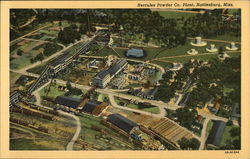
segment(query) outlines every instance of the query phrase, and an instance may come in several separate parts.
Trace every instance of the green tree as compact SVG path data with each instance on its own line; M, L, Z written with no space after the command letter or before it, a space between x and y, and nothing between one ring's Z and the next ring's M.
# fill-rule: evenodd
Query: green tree
M183 107L185 108L180 108L176 110L177 120L180 124L181 125L187 128L188 129L192 129L192 126L195 122L196 118L198 114L196 110L195 109L191 109L187 107Z
M19 49L17 51L17 55L22 56L22 54L25 52L23 50Z
M181 149L184 150L198 150L200 145L200 143L197 139L193 138L189 140L184 137L183 139L182 137L182 139L178 141L178 145L179 144Z
M66 87L70 92L72 88L70 81L67 81L66 86Z

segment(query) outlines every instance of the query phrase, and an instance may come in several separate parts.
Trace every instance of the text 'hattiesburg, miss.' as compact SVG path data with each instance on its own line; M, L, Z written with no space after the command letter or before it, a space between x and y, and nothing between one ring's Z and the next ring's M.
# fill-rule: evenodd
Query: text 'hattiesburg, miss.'
M162 3L158 2L154 3L150 3L144 2L146 3L139 3L138 2L137 7L147 7L154 8L154 7L156 8L161 7L159 8L169 7L167 8L171 7L175 8L180 7L233 7L233 4L231 3L201 3L203 2L199 3L180 3L176 2Z

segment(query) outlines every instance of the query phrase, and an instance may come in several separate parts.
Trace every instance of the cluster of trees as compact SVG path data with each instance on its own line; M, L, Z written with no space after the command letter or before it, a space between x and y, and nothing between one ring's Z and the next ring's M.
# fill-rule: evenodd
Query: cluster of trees
M218 149L225 150L239 150L241 149L240 134L240 127L236 127L232 128L229 132L231 137L231 139L229 139L226 141L226 145L224 146L222 146Z
M66 87L69 91L65 93L65 96L68 96L72 94L75 95L82 95L83 93L81 89L76 88L72 87L70 82L68 81L67 80Z
M69 27L65 27L64 29L59 31L58 36L58 41L64 44L68 44L76 42L74 41L76 40L80 40L81 36L80 32L78 30L78 26L75 24L70 25Z
M197 14L196 16L190 17L184 21L184 24L182 28L184 30L184 34L188 36L195 36L200 35L208 38L211 37L215 37L219 35L222 35L226 33L231 33L236 36L240 36L241 26L241 22L240 17L241 13L240 8L237 12L236 11L234 16L237 18L234 20L227 17L224 17L220 14L222 14L222 9L214 9L216 10L207 11L203 14Z
M74 27L64 28L69 34L61 32L59 39L64 43L69 43L73 41L72 39L77 39L80 33L83 34L88 30L90 30L95 23L104 24L116 24L113 28L114 31L118 31L121 25L123 26L125 33L130 36L133 35L143 34L144 42L148 42L150 39L154 39L160 42L164 47L171 48L185 44L187 36L196 36L198 35L206 37L221 35L230 32L237 36L240 36L241 25L240 18L240 10L235 13L236 20L229 20L221 15L222 9L207 11L203 14L197 14L197 15L186 19L182 17L178 19L174 18L163 18L158 12L154 12L149 9L100 9L96 10L70 9L37 9L36 22L31 24L34 25L48 21L58 21L67 20L71 22L78 22L82 24L79 28L79 32L75 30ZM11 16L11 23L17 23L15 16ZM26 13L31 17L34 13L30 10ZM18 14L26 11L21 10L21 11L12 10ZM66 39L67 35L69 35L70 39Z
M29 30L34 29L34 26L38 24L40 24L35 21L31 23L32 24L25 26L27 27L19 28L19 27L25 23L33 16L35 16L35 12L31 9L11 9L10 12L10 40L12 40L24 34L25 34L25 32Z
M221 104L231 106L236 103L240 103L240 91L241 81L240 76L241 78L240 71L240 57L236 57L238 58L228 58L224 61L222 62L217 59L213 59L208 66L203 66L195 69L191 77L195 83L195 88L193 88L193 90L190 94L190 99L187 103L187 106L191 107L195 107L198 105L204 106L210 99L215 98L213 99L218 98L221 100ZM226 94L225 95L224 90L225 86L232 89L232 91Z
M187 107L183 107L185 108L180 108L176 110L176 114L177 120L180 124L181 125L185 127L190 130L192 130L192 126L196 124L196 118L198 114L198 113L195 109L191 109Z
M63 48L55 43L46 43L44 47L43 53L45 57L46 55L47 57L60 50L61 49Z
M22 56L22 54L25 52L23 50L19 49L17 51L17 55Z
M163 80L160 81L161 86L156 96L157 99L164 100L173 98L177 90L182 91L185 82L191 81L190 87L194 86L193 87L190 93L189 99L186 104L190 108L195 108L198 106L204 106L210 99L214 99L219 98L222 105L227 105L231 106L235 103L240 103L240 81L241 83L240 76L240 57L233 58L228 58L223 61L216 59L211 60L208 65L203 65L201 61L195 61L186 63L183 68L178 71L175 76L173 82L170 82L169 79L172 78L173 72L168 71L163 77ZM225 87L233 89L231 91L225 94ZM193 69L192 73L189 69Z
M47 57L51 55L61 49L62 47L58 45L55 43L46 43L45 45L44 43L43 52L36 55L35 57L30 59L30 62L33 63L39 61L43 61L45 57Z
M185 138L182 138L182 139L178 141L178 145L179 144L181 149L184 150L198 150L200 145L200 143L197 139L193 138L189 140Z
M207 64L200 61L191 61L185 64L183 68L176 72L174 77L174 81L170 82L171 77L174 73L169 71L163 76L163 80L160 81L161 86L156 94L156 98L165 101L168 99L167 101L175 96L175 92L178 91L184 93L184 94L188 92L190 93L189 97L184 108L180 108L176 110L176 114L177 120L181 125L193 131L192 126L198 124L195 120L197 116L196 108L205 106L206 103L212 99L220 99L221 105L227 105L231 107L236 103L240 103L240 80L240 57L233 58L228 58L223 61L217 60L219 59L214 59ZM185 90L182 88L187 81L191 81L190 87ZM227 93L224 92L225 87L231 88L231 91ZM230 111L224 116L229 117L230 115ZM220 109L219 112L223 111L223 109Z

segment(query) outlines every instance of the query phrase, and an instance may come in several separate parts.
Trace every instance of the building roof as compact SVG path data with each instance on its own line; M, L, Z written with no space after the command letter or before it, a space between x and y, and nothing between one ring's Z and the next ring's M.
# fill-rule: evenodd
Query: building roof
M96 76L97 77L101 78L99 79L103 79L110 73L106 70L103 70L103 71L98 72Z
M226 126L226 123L222 121L214 121L214 123L211 131L210 132L210 133L206 142L208 143L206 144L211 144L217 146L221 145L220 144L223 133Z
M142 49L138 49L133 48L129 49L128 49L126 53L127 56L138 57L143 57L144 55L144 53Z
M107 70L110 74L111 76L117 73L117 71L119 71L123 66L127 64L127 61L124 59L119 59L116 63Z
M116 65L111 66L107 71L109 72L111 76L115 74L120 68L119 66L115 64Z
M123 67L126 63L127 65L127 63L126 59L120 59L116 62L115 66L116 65L120 67Z
M55 67L60 64L64 63L66 59L68 59L71 55L67 52L65 52L65 53L61 55L55 59L50 62L50 64L54 67Z
M70 107L75 108L81 103L81 99L74 98L62 96L57 96L55 101L56 103L57 104L58 104Z
M86 105L84 106L82 110L83 112L92 113L96 107L97 106L103 102L95 101L91 100L93 101L88 101Z
M110 122L124 131L128 133L130 133L130 132L134 127L138 126L137 124L130 120L119 114L115 113L116 114L112 114L108 116L107 121Z

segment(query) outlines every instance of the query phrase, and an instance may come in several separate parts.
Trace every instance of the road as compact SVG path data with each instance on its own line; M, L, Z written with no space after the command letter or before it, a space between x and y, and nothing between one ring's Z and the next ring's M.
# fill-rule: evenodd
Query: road
M27 40L35 41L39 42L50 43L54 43L54 42L43 40L38 39L26 38L23 37L22 39ZM57 42L56 44L62 46L64 49L66 46L62 44Z
M205 118L203 125L203 128L201 134L200 141L200 145L199 150L203 150L205 145L206 140L207 138L206 137L206 133L207 125L210 120L210 118Z
M218 40L210 39L202 39L202 40L216 42L229 43L234 42L236 44L242 44L240 42L234 41ZM194 39L196 38L190 37L187 38L190 39Z
M116 92L112 89L104 88L106 89L98 89L100 88L96 89L97 92L114 96L125 99L130 100L135 100L138 102L146 102L158 107L161 111L161 115L164 116L163 114L163 110L164 108L172 110L175 110L182 107L175 104L171 105L170 105L161 101L160 101L145 99L139 97L126 94L118 92ZM206 118L210 118L212 120L220 120L226 122L228 121L228 119L211 114L209 114L201 112L198 111L198 114ZM30 76L38 78L39 76L39 75L16 70L9 70L12 72L18 73L23 75ZM83 90L90 90L91 88L91 86L83 85L72 83L71 84L72 86ZM64 81L59 79L55 79L57 83L61 84L66 85L67 81Z
M169 59L173 58L186 57L201 56L212 55L217 54L219 53L198 53L200 54L192 55L184 55L172 56L157 58L150 60L153 61L159 61L163 59ZM239 53L242 51L225 51L225 53Z
M66 150L73 150L73 146L75 142L79 136L79 135L81 131L81 125L80 121L78 117L72 114L59 110L58 109L59 114L64 115L65 115L74 119L75 119L76 123L76 131L70 142L67 144Z
M43 89L44 88L49 85L51 80L50 81L46 83L34 91L33 90L33 94L36 98L36 100L35 104L40 105L41 103L41 97L39 93L39 91Z
M47 27L52 25L53 24L48 24L44 26L30 32L26 34L11 41L10 42L10 46L11 46L13 42L14 44L14 42L19 40L20 39L30 35L34 33Z

